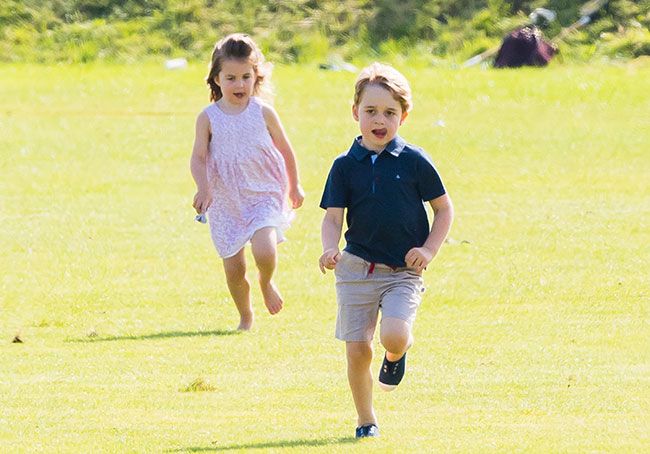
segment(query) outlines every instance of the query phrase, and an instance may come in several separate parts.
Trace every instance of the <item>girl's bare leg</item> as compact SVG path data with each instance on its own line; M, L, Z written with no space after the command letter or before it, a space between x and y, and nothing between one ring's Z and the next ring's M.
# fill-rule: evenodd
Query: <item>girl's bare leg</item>
M228 287L240 315L240 322L237 330L248 330L253 326L254 317L250 297L250 286L246 276L246 263L244 249L243 247L237 254L229 258L223 259L223 263Z
M275 227L265 227L255 232L251 240L252 246L252 251L259 273L259 282L266 307L271 314L276 314L282 309L283 301L272 279L277 263L277 254L276 250L277 240L277 235Z

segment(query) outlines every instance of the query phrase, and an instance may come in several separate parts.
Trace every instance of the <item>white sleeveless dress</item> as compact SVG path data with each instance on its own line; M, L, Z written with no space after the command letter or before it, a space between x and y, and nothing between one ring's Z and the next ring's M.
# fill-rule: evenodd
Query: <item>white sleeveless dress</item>
M292 213L287 202L287 191L288 183L284 159L273 143L264 119L260 102L257 98L251 97L248 105L241 113L233 115L224 113L215 102L204 110L209 117L212 135L210 140L207 167L208 180L213 193L213 201L207 212L212 239L218 253L223 259L233 256L247 244L257 230L266 227L274 227L277 231L278 243L284 240L284 230L288 227Z

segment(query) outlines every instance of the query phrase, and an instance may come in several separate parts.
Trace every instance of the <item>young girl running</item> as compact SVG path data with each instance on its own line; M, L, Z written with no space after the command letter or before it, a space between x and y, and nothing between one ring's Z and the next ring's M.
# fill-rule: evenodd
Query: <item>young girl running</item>
M264 57L253 40L245 34L232 34L219 41L213 51L209 73L206 80L211 92L210 99L212 103L199 114L196 123L196 133L191 160L191 173L198 188L192 204L199 215L207 213L212 239L218 253L223 260L227 284L240 315L239 330L249 330L253 323L253 310L250 299L250 286L246 276L245 245L250 241L254 258L259 272L258 277L265 305L272 315L281 311L283 301L272 279L277 263L276 244L284 240L283 232L288 226L292 208L300 208L305 195L299 182L295 156L276 111L257 97L266 76Z

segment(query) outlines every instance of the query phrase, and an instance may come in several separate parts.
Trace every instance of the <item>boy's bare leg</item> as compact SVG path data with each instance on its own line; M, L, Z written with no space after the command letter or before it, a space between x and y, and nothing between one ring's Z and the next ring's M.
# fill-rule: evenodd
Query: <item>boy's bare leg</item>
M259 273L259 282L266 307L271 314L276 314L282 309L283 303L282 298L272 280L273 274L277 264L277 253L276 249L277 241L277 233L275 227L265 227L255 232L251 240L252 246L252 251Z
M386 317L381 319L380 334L380 339L382 344L386 350L386 358L392 362L399 361L413 343L413 338L409 324L406 321L392 317Z
M372 392L373 388L372 374L370 369L372 357L372 346L370 341L363 341L361 342L346 342L347 369L348 379L358 416L358 426L369 424L377 424L376 418L372 403Z
M246 276L246 261L243 247L237 254L229 258L223 259L223 263L228 287L240 315L240 322L237 330L248 330L253 326L254 317L250 299L250 286Z

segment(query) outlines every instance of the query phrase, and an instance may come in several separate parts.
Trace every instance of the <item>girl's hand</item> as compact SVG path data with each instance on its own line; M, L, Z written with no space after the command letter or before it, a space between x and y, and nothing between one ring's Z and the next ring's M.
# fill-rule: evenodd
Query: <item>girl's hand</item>
M293 210L302 206L304 199L304 192L302 186L299 184L289 190L289 198L291 202Z
M212 202L212 194L208 191L203 191L199 190L195 195L193 200L193 204L192 204L195 209L197 213L201 214L206 212Z
M319 259L319 268L324 275L326 273L325 269L329 269L331 270L335 268L338 261L340 260L341 256L340 252L338 248L332 248L325 251L324 252Z
M424 247L417 248L413 248L408 251L405 257L405 261L407 266L415 269L418 273L422 272L425 268L433 259L434 253L428 249Z

